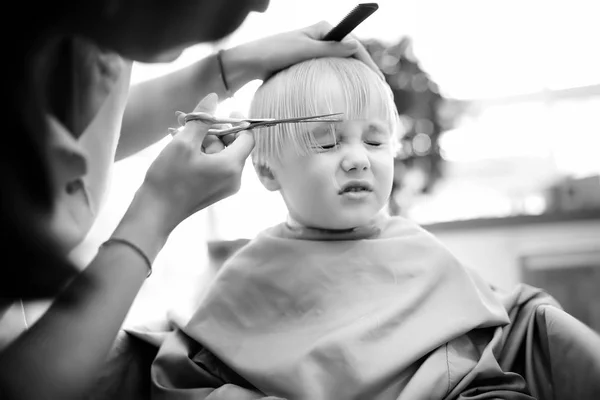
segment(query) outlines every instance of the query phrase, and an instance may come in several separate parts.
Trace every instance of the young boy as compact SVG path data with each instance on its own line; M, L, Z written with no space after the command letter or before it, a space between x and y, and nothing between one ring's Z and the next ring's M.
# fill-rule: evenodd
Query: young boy
M521 376L501 371L493 352L509 316L487 283L463 266L431 235L405 218L388 216L386 207L391 191L397 116L390 88L373 71L356 59L322 58L292 66L266 81L256 93L251 108L251 116L281 118L344 112L344 122L282 125L255 132L253 162L260 180L268 190L280 192L289 212L288 220L261 233L224 264L188 326L170 335L162 345L152 367L153 399L259 399L270 395L291 400L489 399L529 399Z

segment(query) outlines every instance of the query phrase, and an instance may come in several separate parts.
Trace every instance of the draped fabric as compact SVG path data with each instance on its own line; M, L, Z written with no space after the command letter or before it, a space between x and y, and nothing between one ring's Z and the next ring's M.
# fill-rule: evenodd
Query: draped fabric
M458 261L432 235L403 217L378 219L376 229L362 230L354 237L346 232L336 241L336 234L308 230L303 232L282 224L264 231L232 257L222 268L187 326L168 335L159 350L151 370L153 399L257 399L267 395L296 400L341 400L436 399L451 398L476 399L493 398L528 399L523 379L519 375L503 372L496 359L495 346L501 342L502 328L510 322L505 308L488 284Z

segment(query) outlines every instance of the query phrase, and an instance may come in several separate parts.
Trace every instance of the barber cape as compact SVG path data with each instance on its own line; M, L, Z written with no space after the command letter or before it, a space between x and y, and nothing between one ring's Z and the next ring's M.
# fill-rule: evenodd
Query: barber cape
M296 400L343 400L432 399L453 398L472 383L475 376L500 370L489 343L499 338L501 327L509 322L507 313L486 282L463 266L431 234L404 218L388 217L378 225L376 231L363 237L338 237L334 234L297 232L282 224L262 232L225 263L187 326L164 340L152 368L154 399L238 399L230 396L217 396L215 389L230 383L267 395Z

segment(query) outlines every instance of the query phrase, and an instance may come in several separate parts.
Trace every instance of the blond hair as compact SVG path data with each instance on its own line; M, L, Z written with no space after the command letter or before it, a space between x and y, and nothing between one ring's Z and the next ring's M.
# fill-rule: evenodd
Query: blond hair
M344 113L343 119L369 119L376 118L387 122L391 135L396 135L398 115L390 87L371 69L365 63L353 58L339 58L327 57L305 61L294 65L276 74L262 84L256 92L250 106L249 117L254 118L289 118L334 113ZM282 161L282 150L290 145L299 155L307 155L315 151L318 146L311 131L312 123L303 124L283 124L262 129L254 134L256 144L252 156L253 164L267 166ZM330 128L333 135L333 123Z

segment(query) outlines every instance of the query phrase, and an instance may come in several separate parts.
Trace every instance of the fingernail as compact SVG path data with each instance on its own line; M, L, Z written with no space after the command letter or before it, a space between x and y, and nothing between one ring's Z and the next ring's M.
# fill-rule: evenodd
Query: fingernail
M201 100L198 104L198 105L194 111L213 111L216 109L218 102L218 97L216 93L210 93Z
M355 39L351 39L343 42L349 49L357 49L359 46L359 42Z
M185 116L186 114L180 111L176 111L177 119L180 126L184 126L185 124Z
M216 93L212 92L205 96L205 98L201 101L211 101L218 100L218 97Z

